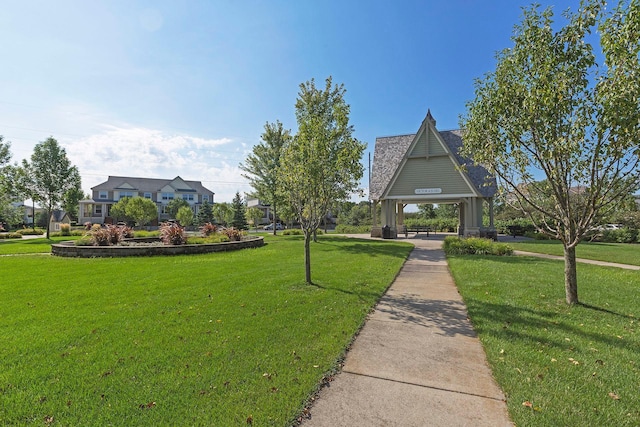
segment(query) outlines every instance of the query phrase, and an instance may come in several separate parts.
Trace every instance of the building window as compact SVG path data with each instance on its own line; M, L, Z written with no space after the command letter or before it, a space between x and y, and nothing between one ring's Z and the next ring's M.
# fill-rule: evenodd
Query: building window
M204 201L209 202L209 195L202 195L202 201L204 202L206 202Z
M152 199L152 194L149 192L144 192L144 198L148 199Z
M173 200L174 198L174 193L162 193L162 200Z
M188 201L193 201L194 199L194 195L192 194L182 194L182 199Z
M108 197L108 192L106 191L99 191L99 199L107 199Z
M161 214L168 214L168 206L166 205L162 205L161 208Z
M127 197L133 198L133 192L129 191L122 191L120 192L119 193L119 198L121 199Z
M95 205L94 206L94 214L97 215L102 215L102 206L101 204L97 204Z

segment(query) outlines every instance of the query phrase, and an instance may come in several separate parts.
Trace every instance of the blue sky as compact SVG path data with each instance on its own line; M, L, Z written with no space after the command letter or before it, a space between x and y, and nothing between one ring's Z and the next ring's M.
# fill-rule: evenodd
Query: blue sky
M321 87L328 76L345 86L356 138L369 144L362 164L373 151L376 136L415 133L429 108L441 130L458 128L458 117L465 112L465 103L473 98L473 80L494 69L496 52L511 45L510 36L527 3L516 0L331 1L327 0L287 1L26 1L4 2L0 20L0 135L11 142L14 162L31 156L34 145L52 135L58 140L80 172L85 193L111 175L121 175L198 180L216 193L216 201L231 201L234 193L252 190L237 168L258 141L265 123L280 120L288 129L296 130L294 105L300 83L314 78ZM578 8L579 0L538 1L543 7L553 6L559 20L562 10ZM368 177L366 172L362 185L366 189Z

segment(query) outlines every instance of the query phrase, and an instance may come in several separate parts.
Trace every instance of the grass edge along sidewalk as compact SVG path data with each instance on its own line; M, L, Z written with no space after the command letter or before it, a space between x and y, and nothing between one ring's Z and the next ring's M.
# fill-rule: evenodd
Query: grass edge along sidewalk
M582 242L576 248L576 254L578 258L640 266L640 244L618 243ZM546 254L550 255L563 256L563 248L561 242L549 240L543 241L532 241L523 242L514 242L504 241L518 251L523 251Z
M1 258L4 279L0 279L0 359L0 424L38 423L68 425L104 424L149 425L245 425L249 420L256 425L290 425L326 375L332 372L368 313L392 281L412 247L400 242L374 242L324 235L312 247L314 287L304 283L303 244L301 237L269 237L264 248L206 255L120 259L66 259L54 257L17 256Z
M509 412L516 425L539 426L573 425L592 426L610 425L623 426L640 426L640 408L637 403L640 362L636 356L640 344L640 292L640 278L637 272L582 264L578 268L579 287L582 304L569 307L564 301L563 262L530 257L449 256L449 265L459 290L467 306L472 323L482 342L495 377L507 397Z

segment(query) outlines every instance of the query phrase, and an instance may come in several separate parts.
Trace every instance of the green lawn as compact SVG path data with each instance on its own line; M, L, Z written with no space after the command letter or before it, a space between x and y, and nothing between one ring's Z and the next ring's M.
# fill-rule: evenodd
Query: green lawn
M312 272L316 286L304 284L303 247L302 237L268 237L263 248L226 253L189 256L108 259L76 259L28 255L0 257L0 425L28 424L87 425L246 425L249 417L255 425L289 425L326 374L331 373L372 306L390 284L412 246L384 241L362 241L333 236L321 236L318 244L312 244ZM1 253L48 252L44 238L28 241L0 243Z
M51 249L51 244L66 240L71 240L78 237L52 237L49 241L45 238L13 239L0 240L0 255L22 254L41 253L50 253Z
M640 273L633 271L580 264L578 270L580 305L568 306L564 303L563 262L529 257L499 257L449 256L449 264L459 289L466 303L474 326L484 346L495 376L506 395L510 414L518 426L640 426Z
M640 244L610 243L589 243L585 242L579 244L576 248L577 257L581 258L634 265L640 265ZM563 248L561 243L557 241L529 241L527 242L508 242L510 246L517 250L563 256Z

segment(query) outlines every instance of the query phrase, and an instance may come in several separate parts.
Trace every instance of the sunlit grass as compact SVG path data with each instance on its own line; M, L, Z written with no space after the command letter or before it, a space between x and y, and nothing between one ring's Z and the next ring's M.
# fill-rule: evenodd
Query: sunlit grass
M472 322L482 341L495 376L506 395L510 413L517 426L640 426L640 408L638 404L640 365L638 354L640 347L640 276L638 272L580 264L578 271L580 305L568 306L564 301L563 262L526 257L490 257L456 256L448 259L458 287L467 305Z
M412 247L400 243L365 241L323 236L312 248L312 273L316 286L304 284L303 245L301 237L267 237L266 247L234 252L187 256L110 259L75 259L25 255L1 258L0 299L0 424L44 423L52 418L58 425L245 425L249 416L256 425L289 425L326 373L331 372L371 308L391 282ZM41 248L44 243L25 243L16 247Z
M582 242L576 248L577 257L582 258L603 261L635 265L640 265L640 244L612 243L594 243ZM561 243L557 241L529 241L527 242L507 242L516 250L563 256L563 248Z

